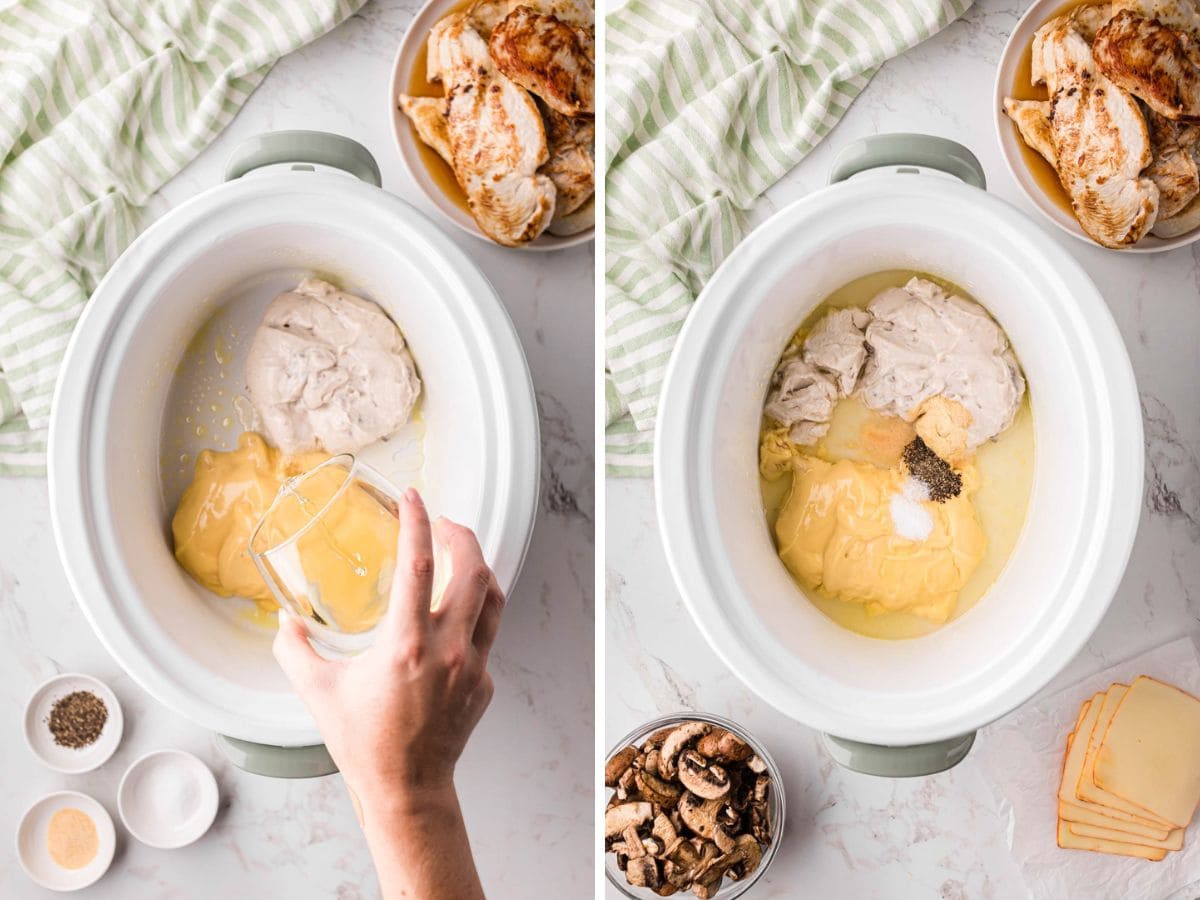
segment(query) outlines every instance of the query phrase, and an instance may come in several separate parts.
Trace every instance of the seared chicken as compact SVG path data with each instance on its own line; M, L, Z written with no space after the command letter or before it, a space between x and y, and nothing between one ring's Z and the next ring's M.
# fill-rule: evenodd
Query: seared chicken
M1200 14L1193 0L1113 0L1112 5L1112 15L1127 11L1146 19L1157 19L1161 24L1187 33L1195 38L1200 36Z
M553 16L565 24L594 34L594 4L588 0L477 0L468 11L472 24L482 36L489 39L494 28L520 6L524 6L537 13Z
M1154 159L1143 174L1152 179L1160 189L1159 220L1167 219L1181 212L1200 192L1200 175L1195 154L1197 139L1200 135L1200 126L1185 124L1167 119L1148 108L1144 110Z
M474 218L484 232L502 245L516 246L536 238L553 219L557 192L553 180L537 171L549 158L544 125L535 103L527 93L496 69L489 55L487 44L462 14L455 14L444 28L442 22L430 33L429 64L436 64L447 98L446 124L453 170L467 197Z
M549 159L539 170L551 178L557 190L555 220L561 219L577 210L594 192L594 149L595 133L594 120L590 118L569 118L543 104L542 109L549 150Z
M1045 61L1040 50L1041 42L1045 34L1049 33L1050 26L1055 23L1062 23L1064 27L1068 25L1074 28L1090 46L1096 34L1110 19L1113 11L1111 3L1096 3L1079 6L1069 12L1046 23L1035 34L1033 41L1031 65L1031 81L1033 85L1041 85L1047 82L1047 74L1044 69Z
M1027 100L1018 100L1008 97L1004 101L1004 111L1016 125L1025 143L1039 153L1053 168L1057 165L1049 116L1051 105L1049 101Z
M1152 230L1154 235L1164 239L1179 236L1200 227L1200 196L1191 201L1183 210L1171 217L1158 220Z
M1140 98L1152 109L1170 119L1200 119L1200 53L1193 38L1188 34L1165 25L1156 19L1147 19L1125 9L1116 15L1097 33L1092 49L1099 70L1111 81Z
M1035 35L1033 51L1038 70L1044 77L1050 97L1050 132L1059 176L1083 230L1104 246L1119 248L1135 243L1153 226L1158 212L1159 189L1152 179L1140 175L1152 158L1146 124L1134 98L1100 74L1088 43L1071 16L1060 16L1047 23Z
M519 6L493 29L489 41L490 54L497 68L517 84L540 97L550 107L567 117L594 113L594 41L586 30L568 25L554 16L536 13L527 6Z
M437 152L448 164L453 165L446 120L446 103L444 98L402 95L398 97L399 108L412 122L421 140Z

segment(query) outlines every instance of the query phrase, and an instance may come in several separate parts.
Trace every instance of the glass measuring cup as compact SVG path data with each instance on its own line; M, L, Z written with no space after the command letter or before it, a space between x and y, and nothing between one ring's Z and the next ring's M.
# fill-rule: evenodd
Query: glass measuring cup
M350 655L366 648L386 610L396 563L401 491L378 472L349 454L336 455L303 474L286 480L251 535L249 550L258 570L280 605L303 621L313 643L335 655ZM435 580L443 567L435 544Z

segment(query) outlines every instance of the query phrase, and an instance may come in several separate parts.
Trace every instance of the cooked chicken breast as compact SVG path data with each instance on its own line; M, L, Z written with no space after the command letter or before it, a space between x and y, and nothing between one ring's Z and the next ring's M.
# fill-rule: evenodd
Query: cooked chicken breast
M1170 218L1182 211L1200 192L1200 175L1195 154L1197 139L1200 134L1200 127L1169 120L1148 108L1144 108L1153 158L1143 174L1153 180L1160 189L1159 220Z
M595 20L594 5L590 0L477 0L467 12L472 24L482 36L489 39L494 28L520 6L525 6L534 12L553 16L568 25L582 29L594 35Z
M554 16L537 13L526 6L519 6L492 30L489 42L490 54L497 68L517 84L540 97L549 106L566 117L594 114L594 41L585 30L568 25Z
M1183 210L1171 217L1158 220L1152 230L1154 235L1165 239L1175 237L1193 231L1200 226L1200 196L1191 201Z
M531 97L496 69L489 55L487 43L468 22L465 15L455 13L450 24L433 29L438 41L429 47L431 60L436 58L447 100L446 123L453 170L467 197L474 218L484 232L501 244L512 247L535 239L553 219L556 201L555 182L537 170L549 159L545 130L540 113Z
M1109 20L1113 13L1112 4L1107 2L1081 5L1042 26L1034 35L1031 64L1031 81L1033 85L1046 84L1047 74L1044 68L1045 62L1040 48L1042 39L1054 22L1061 22L1072 25L1090 46L1096 34Z
M402 94L398 98L399 108L412 122L421 140L437 152L448 164L453 165L445 114L446 103L444 98L411 96Z
M1127 11L1147 19L1156 19L1163 25L1183 31L1194 37L1200 37L1200 11L1193 0L1115 0L1111 3L1112 15Z
M1049 116L1051 105L1049 101L1021 100L1007 97L1004 101L1004 110L1016 125L1025 143L1040 154L1053 168L1057 165Z
M549 160L538 170L551 178L557 189L555 220L575 212L595 191L594 173L595 169L594 156L595 126L592 117L570 118L541 103L549 150Z
M1147 127L1135 99L1099 73L1089 45L1071 16L1059 16L1042 27L1035 36L1034 53L1049 90L1051 135L1059 178L1070 197L1075 214L1085 232L1105 246L1120 248L1135 243L1153 226L1158 212L1159 187L1140 173L1152 160Z
M1108 79L1141 99L1152 109L1170 119L1200 119L1200 53L1194 40L1186 33L1164 25L1158 19L1147 19L1126 10L1116 15L1097 33L1092 49L1098 68Z

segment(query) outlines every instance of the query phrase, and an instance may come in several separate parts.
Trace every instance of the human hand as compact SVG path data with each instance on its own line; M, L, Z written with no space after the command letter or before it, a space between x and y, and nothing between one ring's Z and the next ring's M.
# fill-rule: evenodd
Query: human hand
M434 561L431 527L423 502L415 490L409 489L399 503L399 546L389 605L372 645L358 656L339 660L323 659L309 644L302 622L282 611L273 649L279 664L307 706L347 784L362 805L361 816L381 807L382 818L453 795L453 770L467 740L493 696L493 682L485 667L499 625L504 598L471 530L441 518L434 526L440 543L449 553L452 575L437 611L430 611Z

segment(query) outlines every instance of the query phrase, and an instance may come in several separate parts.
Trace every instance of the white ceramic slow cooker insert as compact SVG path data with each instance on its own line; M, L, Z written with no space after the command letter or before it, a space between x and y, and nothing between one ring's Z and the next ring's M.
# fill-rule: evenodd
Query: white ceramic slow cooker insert
M982 185L982 173L970 152L944 141L894 134L849 147L836 167L843 174L878 166L878 170L831 186L781 210L736 248L704 290L687 321L671 359L661 399L654 465L658 511L669 562L687 606L712 647L745 683L778 709L813 728L852 741L898 748L964 738L949 765L966 753L973 730L1013 709L1047 683L1083 645L1102 617L1116 589L1133 543L1142 491L1142 428L1135 381L1123 343L1102 297L1079 265L1019 212L980 189L943 176L896 166L906 160L934 165L945 144L962 152ZM890 642L861 636L833 623L808 601L779 560L761 507L757 450L762 407L771 375L792 333L823 298L860 275L908 268L948 278L985 305L1008 333L1030 386L1036 437L1035 478L1023 532L1001 576L974 608L929 636ZM926 759L917 768L938 769Z
M196 585L174 560L170 526L179 487L164 486L160 473L163 434L171 432L168 397L181 357L198 329L230 304L246 305L245 320L253 324L270 298L308 274L319 274L379 303L404 331L423 379L424 466L420 483L430 510L472 526L505 591L512 589L524 556L536 511L539 459L536 407L528 370L515 330L493 289L473 264L423 216L390 194L345 174L300 166L304 171L270 169L235 179L186 202L155 223L123 254L93 294L68 348L54 403L49 454L52 511L60 553L79 604L106 647L142 687L166 705L211 730L245 741L289 747L319 744L319 733L270 654L270 629L239 626L216 598ZM261 162L320 158L279 152L297 146L294 132L288 142L269 134L251 155ZM327 146L330 136L302 132L299 146ZM388 476L386 454L367 457ZM239 365L233 391L245 391Z

